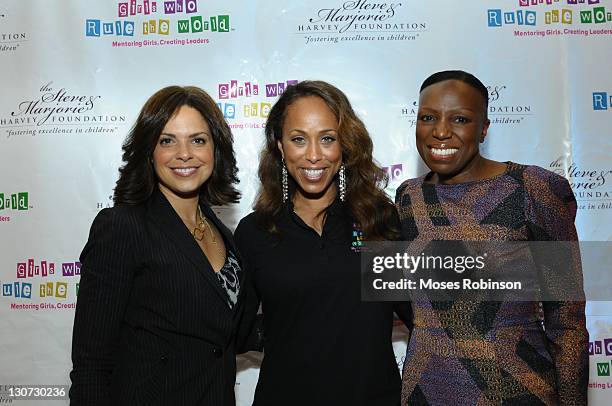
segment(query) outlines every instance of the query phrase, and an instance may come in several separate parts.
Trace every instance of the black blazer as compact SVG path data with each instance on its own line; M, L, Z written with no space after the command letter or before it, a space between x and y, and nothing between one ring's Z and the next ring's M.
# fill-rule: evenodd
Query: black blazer
M230 310L225 294L205 255L163 194L157 189L149 201L139 206L119 206L101 211L93 222L88 240L81 255L81 279L73 329L71 387L70 391L71 405L234 405L236 329L241 320L245 289L241 289L237 305ZM231 233L205 204L201 209L222 233L227 246L236 252Z

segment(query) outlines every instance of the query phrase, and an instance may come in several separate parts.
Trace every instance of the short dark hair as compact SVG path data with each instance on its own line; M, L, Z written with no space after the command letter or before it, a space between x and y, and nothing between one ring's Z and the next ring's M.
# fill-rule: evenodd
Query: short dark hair
M152 161L152 156L160 135L167 122L175 115L181 106L189 106L199 111L211 130L214 148L214 167L211 177L200 189L200 197L209 204L220 205L237 202L241 194L233 187L238 182L236 161L233 146L233 137L231 131L215 101L203 90L194 86L169 86L158 91L147 100L123 145L123 165L119 170L120 175L114 191L114 204L136 205L145 202L152 194L158 183Z
M420 93L426 88L434 84L448 80L458 80L471 86L479 92L483 97L485 105L485 117L487 116L488 108L489 93L486 87L477 77L470 73L460 70L449 70L437 72L429 76L422 84L420 88Z

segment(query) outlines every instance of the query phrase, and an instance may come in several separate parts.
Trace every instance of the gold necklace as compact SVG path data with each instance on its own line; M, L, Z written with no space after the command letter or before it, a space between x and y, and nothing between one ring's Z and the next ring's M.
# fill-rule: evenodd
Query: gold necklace
M206 228L211 236L211 241L213 244L217 244L216 236L213 231L206 218L202 214L200 206L198 204L198 209L196 215L196 225L191 233L192 233L193 237L198 241L202 241L205 235Z

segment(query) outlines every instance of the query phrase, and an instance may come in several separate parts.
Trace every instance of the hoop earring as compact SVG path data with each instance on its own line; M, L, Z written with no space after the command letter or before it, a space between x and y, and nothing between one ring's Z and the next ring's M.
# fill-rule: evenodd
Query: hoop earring
M339 196L341 201L343 202L345 201L346 189L346 182L345 165L343 164L342 163L339 172Z
M285 162L283 157L282 162L282 191L283 197L282 195L283 203L285 203L288 199L288 177L287 170Z

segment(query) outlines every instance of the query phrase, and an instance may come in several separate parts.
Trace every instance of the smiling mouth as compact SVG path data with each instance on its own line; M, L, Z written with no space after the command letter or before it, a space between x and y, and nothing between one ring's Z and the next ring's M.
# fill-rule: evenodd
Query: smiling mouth
M302 171L306 179L312 181L316 181L321 179L326 169L324 168L318 169L314 169L302 168Z
M458 151L458 149L456 148L440 148L430 147L430 152L432 156L433 157L437 159L449 159L453 157Z
M198 168L194 167L190 167L186 168L173 168L172 171L176 174L180 176L185 177L190 176L195 173Z

